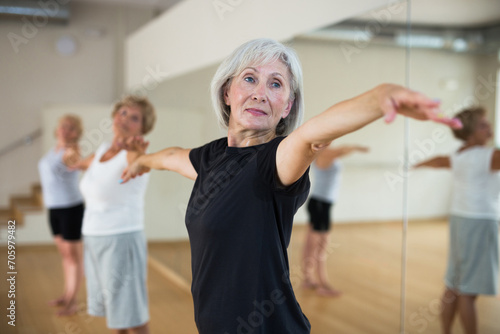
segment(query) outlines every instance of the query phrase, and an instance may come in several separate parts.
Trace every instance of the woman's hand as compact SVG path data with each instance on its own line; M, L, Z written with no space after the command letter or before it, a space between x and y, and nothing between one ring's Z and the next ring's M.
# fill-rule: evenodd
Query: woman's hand
M144 140L145 139L141 136L132 136L134 137L129 137L119 142L120 147L130 152L134 152L138 154L138 155L142 155L145 154L146 150L149 145L149 142Z
M354 146L353 149L354 151L363 152L361 153L366 153L370 151L370 148L367 146Z
M377 87L376 91L382 100L379 101L381 110L384 114L384 120L388 123L392 122L398 114L419 120L430 120L447 125L453 128L459 129L463 126L458 119L446 117L439 107L440 101L431 99L422 94L405 88L401 86L389 84L384 84Z
M62 160L63 162L69 169L74 170L79 169L79 166L82 160L79 148L80 147L76 144L70 144L72 145L67 145L63 154Z
M141 157L139 157L128 166L122 173L120 183L125 183L131 179L135 178L136 176L140 176L150 171L152 169L141 164Z
M143 136L132 136L134 137L129 137L119 141L118 144L121 148L127 150L127 161L129 165L141 156L145 154L146 150L149 145L149 142L144 140Z
M189 157L190 149L185 149L178 147L169 147L158 152L150 154L145 154L140 156L136 159L129 161L129 166L123 171L120 183L124 183L133 178L148 172L152 169L161 170L167 170L174 171L190 179L195 180L197 176L197 173L192 164Z

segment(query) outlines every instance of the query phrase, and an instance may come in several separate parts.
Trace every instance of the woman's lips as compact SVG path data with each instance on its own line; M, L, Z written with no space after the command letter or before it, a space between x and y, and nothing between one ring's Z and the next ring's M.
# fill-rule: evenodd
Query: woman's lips
M268 115L265 112L259 109L252 108L249 108L245 110L253 115L258 116L263 116Z

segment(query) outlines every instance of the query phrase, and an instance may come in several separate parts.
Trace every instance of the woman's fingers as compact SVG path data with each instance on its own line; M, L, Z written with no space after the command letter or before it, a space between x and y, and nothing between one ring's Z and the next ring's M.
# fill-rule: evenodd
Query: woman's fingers
M400 86L393 86L388 90L388 95L383 101L381 107L384 114L384 119L386 123L392 123L396 117L398 113L408 117L420 120L431 120L438 123L444 124L453 128L461 128L462 126L461 122L457 119L446 117L440 109L440 101L435 99L431 99L423 94L405 88Z
M126 168L122 173L119 183L122 184L128 182L128 179L129 181L131 177L129 173L128 168Z
M120 184L125 183L129 181L130 179L134 179L136 176L140 176L150 171L151 169L147 167L140 166L137 162L135 162L130 165L123 171L120 180Z
M433 120L438 123L441 123L446 125L452 128L456 129L460 129L464 126L463 125L460 120L456 118L440 117L439 116L431 120Z
M141 136L137 136L133 137L130 137L123 141L121 145L123 149L127 150L128 151L132 151L141 153L145 153L146 150L149 145L149 142L144 140L145 139Z

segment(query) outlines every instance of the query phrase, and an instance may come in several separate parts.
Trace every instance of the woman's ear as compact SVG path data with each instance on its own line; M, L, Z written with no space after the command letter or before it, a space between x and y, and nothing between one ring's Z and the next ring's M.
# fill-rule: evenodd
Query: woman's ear
M294 101L294 99L290 99L283 113L282 114L282 118L286 118L289 114L293 105Z
M224 89L224 101L227 106L230 106L230 101L228 93L229 88L227 87L229 86L225 86Z

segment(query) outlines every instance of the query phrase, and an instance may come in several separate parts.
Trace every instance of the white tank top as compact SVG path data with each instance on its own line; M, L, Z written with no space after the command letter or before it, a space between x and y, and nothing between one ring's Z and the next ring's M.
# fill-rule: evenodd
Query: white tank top
M143 230L144 226L144 200L149 174L145 174L129 181L123 185L119 183L122 172L127 166L127 150L122 150L110 160L100 163L101 156L110 148L111 143L103 143L97 150L92 162L84 175L80 184L80 188L85 200L85 210L82 231L82 235L96 236L111 235Z
M456 153L451 156L451 166L453 173L453 188L451 213L460 216L474 218L499 219L499 205L500 183L499 172L491 172L491 161L494 150L493 148L477 146Z
M321 200L330 203L335 203L337 199L339 190L340 182L340 177L341 165L339 160L334 160L334 162L328 167L324 169L318 168L314 161L312 165L313 178L313 182L310 196Z
M41 159L38 164L39 173L42 187L43 199L45 207L49 209L68 208L83 203L83 198L78 187L80 171L75 170L71 170L63 163L62 159L64 152L64 148L56 152L54 147L45 155Z

